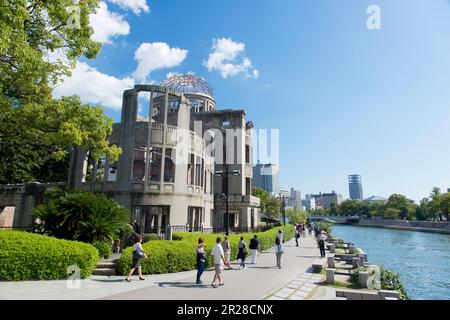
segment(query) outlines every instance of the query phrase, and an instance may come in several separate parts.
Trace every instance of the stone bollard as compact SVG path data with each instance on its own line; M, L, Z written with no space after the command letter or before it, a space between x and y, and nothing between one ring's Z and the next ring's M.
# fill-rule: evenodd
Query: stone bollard
M369 272L359 272L359 284L364 288L368 288L369 274Z
M353 245L349 245L348 249L350 254L354 254L355 252L355 247Z
M329 247L330 252L332 253L336 253L336 248L335 244L330 244Z
M334 257L329 256L328 258L327 256L327 262L328 268L335 268L335 262Z
M361 259L358 257L353 257L352 260L352 264L353 268L358 268L362 266Z
M334 282L334 269L330 268L327 268L326 271L326 282L330 284L333 284Z

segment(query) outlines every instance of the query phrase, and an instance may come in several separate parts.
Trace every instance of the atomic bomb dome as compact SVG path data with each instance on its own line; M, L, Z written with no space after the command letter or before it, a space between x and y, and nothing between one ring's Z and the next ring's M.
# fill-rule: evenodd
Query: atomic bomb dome
M177 92L191 94L204 95L214 100L214 95L213 90L209 84L202 78L198 76L191 74L183 74L181 75L174 75L161 82L160 86L171 89Z

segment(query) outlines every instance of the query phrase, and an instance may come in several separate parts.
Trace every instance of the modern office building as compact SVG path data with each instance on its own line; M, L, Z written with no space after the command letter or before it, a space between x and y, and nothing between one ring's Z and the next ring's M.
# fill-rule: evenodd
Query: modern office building
M337 205L343 202L343 195L339 194L334 191L330 192L332 193L321 193L309 196L315 199L315 204L316 208L330 209L333 205Z
M353 175L349 175L348 177L349 187L349 195L351 200L363 200L363 193L362 186L361 175L355 175L357 174Z
M258 162L253 168L253 186L263 189L270 193L270 194L275 196L279 194L280 190L279 177L279 169L278 165L274 164L262 164Z
M302 209L302 203L301 192L292 188L290 190L290 196L288 201L289 207L291 207L297 210L297 209L300 210Z
M308 199L303 199L301 200L302 204L302 210L308 211L316 209L315 202L315 198L310 198Z

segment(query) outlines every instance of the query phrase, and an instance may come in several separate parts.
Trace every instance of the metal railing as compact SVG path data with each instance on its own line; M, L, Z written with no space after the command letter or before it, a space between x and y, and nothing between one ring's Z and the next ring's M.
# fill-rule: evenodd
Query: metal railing
M213 228L196 227L186 226L171 226L172 232L188 232L207 233L213 233Z

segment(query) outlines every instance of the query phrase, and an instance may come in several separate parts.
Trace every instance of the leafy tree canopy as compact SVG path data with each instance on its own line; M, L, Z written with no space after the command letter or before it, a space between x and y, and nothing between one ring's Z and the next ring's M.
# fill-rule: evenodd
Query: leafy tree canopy
M277 219L281 218L280 217L280 208L281 204L279 200L275 198L271 197L269 193L263 189L255 187L254 187L252 191L252 195L256 197L260 198L260 209L262 213L270 218Z
M68 0L51 1L43 0L0 0L0 79L0 183L15 183L39 180L43 177L60 181L66 176L70 150L76 145L88 149L91 157L97 159L106 153L112 160L116 160L122 151L115 146L110 146L105 138L112 133L112 120L105 116L101 107L92 107L82 104L77 96L55 99L51 97L52 87L58 84L62 76L69 74L79 56L94 58L100 49L100 43L91 40L93 30L89 24L89 14L95 13L99 0L87 0L75 2ZM62 168L56 175L51 175L55 168Z

